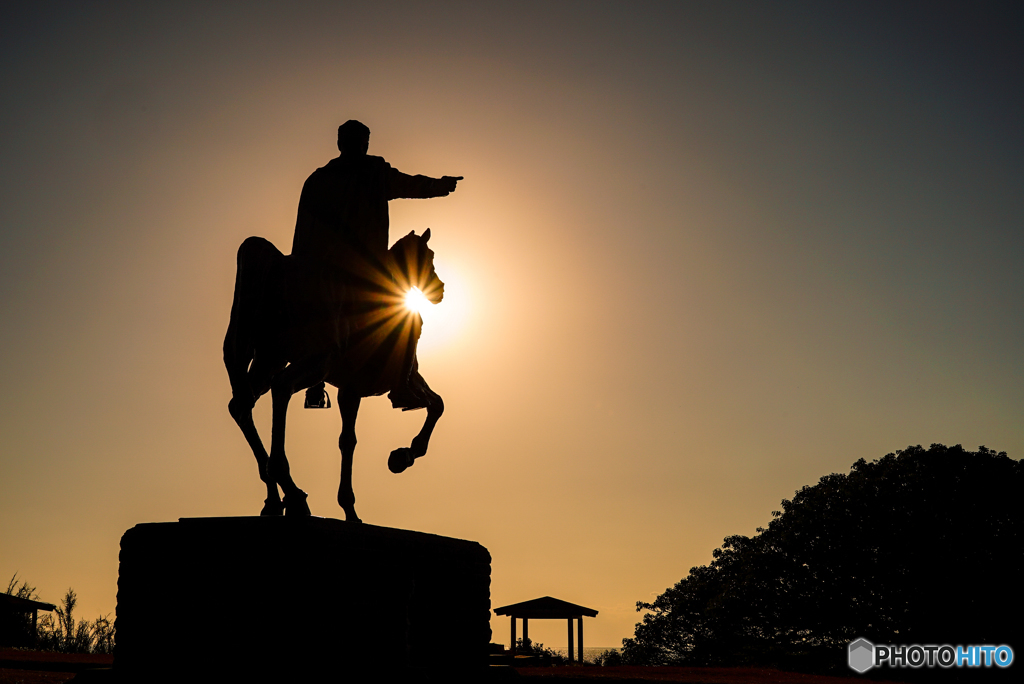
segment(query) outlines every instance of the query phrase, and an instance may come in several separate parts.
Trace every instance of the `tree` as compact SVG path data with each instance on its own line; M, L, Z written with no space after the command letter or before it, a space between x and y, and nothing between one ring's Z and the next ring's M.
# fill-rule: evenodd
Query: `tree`
M927 450L917 445L870 463L858 459L848 475L831 474L797 492L754 537L730 536L714 551L712 564L691 569L690 574L651 603L638 602L637 611L646 611L632 638L623 640L622 660L632 663L706 665L760 664L823 670L845 667L844 647L859 636L883 644L1005 644L1024 647L1020 627L1012 627L1024 605L1024 596L1019 579L1024 573L1024 470L1021 463L981 446L976 452L934 444Z

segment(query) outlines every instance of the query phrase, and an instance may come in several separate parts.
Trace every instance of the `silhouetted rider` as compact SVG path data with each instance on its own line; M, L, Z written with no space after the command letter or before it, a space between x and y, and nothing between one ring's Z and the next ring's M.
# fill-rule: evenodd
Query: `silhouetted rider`
M367 154L370 130L358 121L350 120L339 127L337 143L340 155L312 173L304 184L300 197L292 253L304 259L325 263L335 268L355 274L357 262L370 264L383 274L388 271L389 224L388 201L400 198L429 198L445 196L454 191L460 177L446 176L438 179L420 175L410 176L391 167L383 158ZM408 376L414 362L415 340L403 368L403 388L393 391L390 396L395 407L414 408L425 406L422 399L408 387ZM307 398L323 390L321 385L308 390Z

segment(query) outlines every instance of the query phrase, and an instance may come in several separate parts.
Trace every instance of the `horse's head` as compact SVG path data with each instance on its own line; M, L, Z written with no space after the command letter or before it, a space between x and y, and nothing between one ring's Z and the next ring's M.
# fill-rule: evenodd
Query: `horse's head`
M430 235L429 227L423 234L418 236L413 230L394 244L389 250L397 270L396 277L403 294L414 287L418 288L431 303L436 304L443 299L444 284L438 277L434 268L434 253L427 245Z

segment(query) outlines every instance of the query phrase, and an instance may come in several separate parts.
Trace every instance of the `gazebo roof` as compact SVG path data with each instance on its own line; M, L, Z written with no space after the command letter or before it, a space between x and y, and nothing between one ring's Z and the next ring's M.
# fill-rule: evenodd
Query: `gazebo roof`
M23 598L4 593L0 595L0 604L10 609L18 611L31 611L36 610L53 611L56 605Z
M517 618L560 619L582 616L597 617L599 611L548 596L509 605L493 609L497 615L509 615Z

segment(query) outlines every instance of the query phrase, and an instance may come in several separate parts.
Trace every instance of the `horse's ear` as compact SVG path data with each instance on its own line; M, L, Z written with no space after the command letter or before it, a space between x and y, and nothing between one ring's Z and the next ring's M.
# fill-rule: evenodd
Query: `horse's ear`
M430 238L430 228L427 228L425 232L423 233L422 238L423 242L426 243Z
M407 238L415 236L415 230L411 230L410 233L405 236Z

